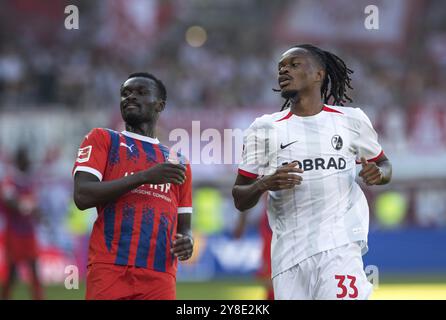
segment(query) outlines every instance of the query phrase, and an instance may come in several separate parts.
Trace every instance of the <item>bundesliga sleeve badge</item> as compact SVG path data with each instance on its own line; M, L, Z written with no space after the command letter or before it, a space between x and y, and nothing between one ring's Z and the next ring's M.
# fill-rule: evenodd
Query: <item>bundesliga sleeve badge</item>
M87 162L89 161L92 149L92 146L90 145L83 148L79 148L77 157L76 162L81 163Z

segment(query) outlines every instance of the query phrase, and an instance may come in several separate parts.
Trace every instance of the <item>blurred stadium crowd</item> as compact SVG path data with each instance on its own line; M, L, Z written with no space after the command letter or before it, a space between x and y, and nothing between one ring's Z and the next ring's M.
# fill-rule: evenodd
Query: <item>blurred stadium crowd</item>
M200 120L202 129L246 128L257 115L278 110L283 100L271 89L277 87L276 72L278 58L282 51L293 44L311 42L336 53L353 69L353 106L361 106L370 117L395 168L395 183L383 191L367 190L373 212L372 223L378 227L446 227L446 169L442 160L446 159L446 23L443 0L424 1L412 0L375 1L380 11L380 30L366 30L363 26L365 1L301 1L172 0L58 1L2 0L0 15L0 163L6 168L15 146L27 144L35 160L34 167L45 183L40 196L50 222L41 233L41 241L71 250L76 245L61 227L75 210L70 203L71 191L70 170L81 138L94 126L122 128L119 110L119 87L128 74L135 71L148 71L158 76L167 85L168 101L166 113L160 120L160 136L166 141L170 130L177 128L190 129L191 120ZM229 190L235 176L236 163L232 166L195 166L196 190L219 191L205 196L215 196L214 206L221 203L221 226L213 231L230 230L236 218ZM64 7L69 4L77 4L80 14L80 30L65 30L64 25ZM73 236L86 234L92 220L87 221L69 220ZM190 26L201 26L201 32L185 34Z
M326 31L331 22L319 22L291 35L293 19L300 19L299 8L310 6L315 13L326 13L339 23L339 11L345 15L345 1L336 1L327 8L323 0L310 5L308 1L285 1L272 3L267 1L216 1L211 4L207 1L130 1L98 2L76 1L81 13L80 29L73 31L64 30L62 23L64 6L70 1L6 1L0 14L2 23L0 57L0 106L2 110L50 107L74 110L98 110L116 113L118 100L117 89L130 70L149 70L163 79L169 91L169 108L185 112L190 109L242 112L247 109L265 108L272 111L278 108L281 99L270 90L276 86L276 61L282 50L295 43L314 40L342 56L355 71L353 96L355 104L367 109L382 138L398 150L416 147L416 152L438 151L446 145L446 117L442 107L445 100L446 30L441 1L396 1L388 10L388 17L382 17L381 28L391 27L397 30L382 31L380 36L348 39L349 35ZM203 25L208 35L206 43L198 48L190 46L184 39L185 29L194 24ZM354 6L360 20L365 16L359 3ZM296 12L296 17L290 16L289 12ZM381 12L387 8L383 2Z

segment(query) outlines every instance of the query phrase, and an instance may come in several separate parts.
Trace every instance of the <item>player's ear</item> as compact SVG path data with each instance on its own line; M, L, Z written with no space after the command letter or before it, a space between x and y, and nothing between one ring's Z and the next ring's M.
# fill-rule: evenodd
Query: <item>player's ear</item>
M157 105L157 110L158 112L162 112L164 109L166 104L165 101L161 100L160 100Z
M316 73L316 81L318 82L322 82L325 77L325 70L321 69L319 69Z

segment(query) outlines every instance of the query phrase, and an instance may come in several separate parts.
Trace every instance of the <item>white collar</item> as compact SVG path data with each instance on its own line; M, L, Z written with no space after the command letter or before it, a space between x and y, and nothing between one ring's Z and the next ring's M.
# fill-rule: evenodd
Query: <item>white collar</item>
M135 139L140 140L154 144L159 144L159 139L146 136L145 136L124 130L124 131L120 132L124 135Z

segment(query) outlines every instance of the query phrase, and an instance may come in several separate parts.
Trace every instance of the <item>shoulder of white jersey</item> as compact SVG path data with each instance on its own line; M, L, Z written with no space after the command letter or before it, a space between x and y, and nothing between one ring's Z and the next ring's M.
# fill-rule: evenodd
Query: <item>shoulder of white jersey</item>
M350 118L353 118L359 120L365 121L369 121L368 117L360 107L354 107L336 106L324 104L326 105L324 106L336 112L341 113L346 116Z
M259 117L257 117L250 127L253 128L268 128L272 127L273 123L274 123L281 120L286 118L290 112L289 108L285 110L269 114L265 114Z

